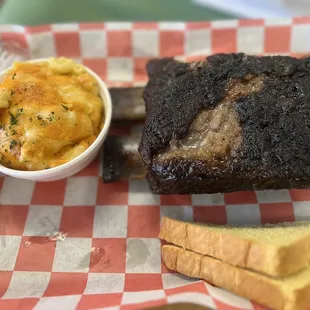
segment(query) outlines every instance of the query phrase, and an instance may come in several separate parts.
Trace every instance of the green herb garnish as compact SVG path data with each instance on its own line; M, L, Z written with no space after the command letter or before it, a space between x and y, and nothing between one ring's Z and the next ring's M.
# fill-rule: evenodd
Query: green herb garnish
M12 150L18 143L19 142L15 140L11 140L10 143L10 150Z
M15 116L10 112L9 111L10 117L10 123L13 127L13 125L17 125L18 123L17 116L18 118L19 114L16 114Z
M14 73L12 77L13 81L15 79L16 73Z
M62 104L61 104L63 108L67 111L68 111L68 107Z
M55 119L53 115L51 115L45 118L50 122L51 122Z

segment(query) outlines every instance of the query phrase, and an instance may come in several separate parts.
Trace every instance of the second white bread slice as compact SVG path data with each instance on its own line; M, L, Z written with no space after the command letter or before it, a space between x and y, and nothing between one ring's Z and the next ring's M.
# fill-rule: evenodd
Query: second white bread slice
M310 222L298 222L273 225L266 225L249 227L239 226L220 226L208 224L187 223L165 217L163 217L159 238L184 248L205 255L214 257L232 265L249 269L275 277L286 276L295 273L310 264Z
M217 286L231 291L243 297L247 298L272 309L281 310L308 310L310 303L310 267L306 268L299 272L289 277L277 279L271 278L261 274L227 264L217 259L199 254L174 246L167 245L162 247L162 255L163 261L168 268L188 276L198 278L204 279Z

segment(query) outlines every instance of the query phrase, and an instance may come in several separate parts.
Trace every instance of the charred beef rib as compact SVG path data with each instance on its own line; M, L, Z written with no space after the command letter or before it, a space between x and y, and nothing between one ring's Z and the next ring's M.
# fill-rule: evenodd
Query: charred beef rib
M170 58L151 60L147 66L149 81L143 94L146 106L146 119L139 150L146 169L147 179L153 192L163 194L183 194L229 192L242 190L296 188L310 187L310 58L299 59L286 56L270 56L260 57L241 54L218 54L206 58L206 60L198 63L183 63Z

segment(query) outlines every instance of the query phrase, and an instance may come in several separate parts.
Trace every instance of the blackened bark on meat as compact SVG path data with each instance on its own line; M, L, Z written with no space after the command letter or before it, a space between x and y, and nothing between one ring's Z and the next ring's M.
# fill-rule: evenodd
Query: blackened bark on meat
M202 63L197 66L178 62L170 58L150 61L147 68L150 79L144 93L146 108L146 120L139 150L146 168L148 180L151 188L155 193L172 194L209 193L259 189L302 188L310 187L310 58L299 59L286 56L271 56L259 57L240 54L218 54L209 57ZM233 102L242 134L242 139L239 147L222 166L214 161L206 161L199 159L191 159L181 156L160 160L157 154L164 153L172 138L179 140L186 137L194 120L202 110L215 108L225 97L231 81L243 79L247 76L263 76L263 85L261 90L238 98Z

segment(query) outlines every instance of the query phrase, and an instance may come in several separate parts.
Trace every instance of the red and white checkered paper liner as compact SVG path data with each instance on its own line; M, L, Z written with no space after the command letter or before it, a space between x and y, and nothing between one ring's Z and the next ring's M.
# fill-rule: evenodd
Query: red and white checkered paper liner
M101 180L101 165L98 159L81 173L68 179L49 183L36 183L7 177L0 179L0 309L45 309L133 309L181 301L190 301L221 310L242 309L263 309L251 302L198 280L190 279L168 271L161 261L160 242L157 238L160 226L160 218L165 215L185 220L235 224L242 223L253 224L310 219L310 191L287 190L205 195L177 196L158 196L151 193L145 180L103 184ZM176 56L185 60L201 59L213 53L224 52L243 52L253 54L287 54L302 56L310 52L310 17L280 20L250 20L190 23L113 23L50 25L34 27L0 26L1 41L17 40L29 48L33 57L64 56L71 57L95 70L109 85L130 85L146 83L145 66L148 59L153 57ZM59 232L67 234L63 242L52 237ZM124 134L136 129L129 128Z

